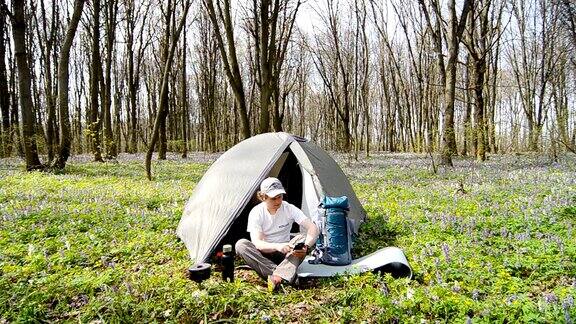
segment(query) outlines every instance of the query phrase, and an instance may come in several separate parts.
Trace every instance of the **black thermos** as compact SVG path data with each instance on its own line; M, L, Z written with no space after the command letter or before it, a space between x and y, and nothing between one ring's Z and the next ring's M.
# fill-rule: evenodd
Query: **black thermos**
M234 256L232 250L232 246L228 244L223 246L222 267L223 265L222 273L222 277L224 281L234 282Z

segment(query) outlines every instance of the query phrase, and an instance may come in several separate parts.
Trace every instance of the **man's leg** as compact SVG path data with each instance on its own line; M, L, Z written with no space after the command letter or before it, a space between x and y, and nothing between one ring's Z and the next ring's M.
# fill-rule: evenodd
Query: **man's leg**
M299 266L303 261L303 257L302 259L292 255L290 255L283 260L275 269L273 272L273 275L277 276L288 282L292 284L296 278L296 273ZM305 236L299 234L292 239L289 243L293 248L296 244L300 242L304 242Z
M292 284L296 278L296 273L299 266L302 263L303 259L297 257L292 255L290 255L283 260L273 271L273 275L279 276L283 279Z
M263 278L266 278L273 273L277 266L274 262L262 254L255 246L252 242L246 239L242 239L237 242L235 246L237 254L242 257L245 262L253 269Z

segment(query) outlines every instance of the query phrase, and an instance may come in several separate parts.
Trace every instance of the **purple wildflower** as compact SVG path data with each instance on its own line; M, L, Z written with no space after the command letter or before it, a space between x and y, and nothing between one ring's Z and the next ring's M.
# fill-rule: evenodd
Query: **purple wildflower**
M476 289L475 288L472 292L472 294L471 298L476 301L480 300L479 299L479 296L480 294L478 290Z
M271 317L270 316L265 314L266 315L262 315L261 320L264 322L269 322L271 321Z
M383 285L382 286L380 290L382 294L382 295L387 296L388 296L389 292L389 291L386 285L385 284Z
M549 304L554 304L558 302L558 300L557 296L553 293L547 293L549 294L544 294L544 300Z
M441 226L444 230L446 227L447 219L446 215L442 215L441 218Z
M506 228L502 228L501 231L501 235L503 238L507 238L508 234L508 230Z
M565 308L569 308L573 306L574 304L574 300L572 296L568 296L563 302L563 307Z
M442 277L439 271L436 271L436 275L437 283L439 284L443 282L442 279Z
M453 292L457 293L461 291L461 287L459 285L457 281L453 286L452 289Z
M512 304L516 299L517 301L517 297L516 295L512 295L508 297L506 301L507 306L508 305Z
M566 303L566 302L563 303L563 307L564 313L565 323L570 324L572 324L573 323L570 316L569 307Z
M448 262L449 263L451 259L450 260L449 250L449 246L445 243L442 244L442 248L445 258L446 262Z

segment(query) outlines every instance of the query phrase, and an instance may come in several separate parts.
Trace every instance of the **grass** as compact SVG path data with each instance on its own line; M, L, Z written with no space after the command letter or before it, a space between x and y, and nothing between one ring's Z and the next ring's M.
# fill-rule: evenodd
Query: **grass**
M403 322L466 322L569 322L576 318L576 238L576 165L574 157L566 156L558 163L549 163L545 156L494 156L482 165L466 159L457 159L455 168L432 174L425 156L382 154L359 162L341 163L369 215L353 250L357 257L392 244L403 249L413 269L414 280L367 274L314 281L299 289L287 287L276 294L267 294L265 284L250 271L237 270L235 283L223 283L218 272L200 286L183 275L190 264L185 247L174 234L185 202L210 163L210 159L201 161L173 159L154 163L155 181L146 181L140 158L125 156L117 163L94 163L75 158L62 174L24 172L22 163L14 159L0 160L0 322L75 321L87 322L156 321L204 322L224 320L267 322L332 322L336 321Z

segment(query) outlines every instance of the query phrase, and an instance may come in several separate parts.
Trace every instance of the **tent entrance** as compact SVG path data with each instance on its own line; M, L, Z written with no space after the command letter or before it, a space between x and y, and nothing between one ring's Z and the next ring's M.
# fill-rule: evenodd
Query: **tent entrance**
M296 157L288 147L273 166L266 177L270 176L278 178L282 183L287 193L284 198L284 200L302 209L303 185L303 179L302 172ZM251 198L234 221L231 226L228 232L216 247L216 251L221 251L223 244L230 244L234 245L240 238L250 238L248 232L246 232L248 216L253 207L260 203L256 196L256 191L251 194ZM297 224L293 224L292 233L299 232L299 228Z

